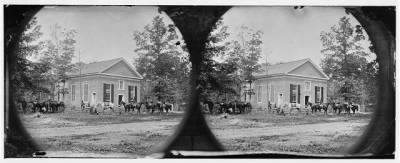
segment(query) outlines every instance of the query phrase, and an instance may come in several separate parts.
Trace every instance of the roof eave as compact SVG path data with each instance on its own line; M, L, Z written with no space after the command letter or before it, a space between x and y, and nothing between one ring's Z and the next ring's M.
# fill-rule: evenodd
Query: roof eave
M71 75L67 76L68 79L75 78L83 77L92 76L98 75L105 76L119 77L124 78L128 78L132 79L143 80L143 77L134 77L119 75L104 73L89 73L87 74L75 75Z
M284 73L280 73L278 74L271 74L265 75L255 76L256 79L270 78L275 77L281 77L290 76L297 77L308 78L320 80L327 80L328 82L329 78L325 78L310 76L302 75L292 74Z

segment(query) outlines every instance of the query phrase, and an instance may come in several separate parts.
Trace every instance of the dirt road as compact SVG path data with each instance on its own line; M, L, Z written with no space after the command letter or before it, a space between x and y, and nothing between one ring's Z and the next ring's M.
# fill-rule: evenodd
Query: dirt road
M117 123L113 117L83 117L88 119L103 118L112 121L101 120L91 123L86 123L85 119L74 120L75 115L68 117L61 117L58 115L45 115L40 118L24 117L24 120L27 130L40 145L43 150L49 151L48 155L54 157L143 157L152 152L163 144L174 131L180 122L180 118L175 117L147 116L129 117L115 117L122 119L132 118L136 121L126 122L123 120ZM362 132L369 120L364 118L359 119L355 118L343 121L343 117L319 118L323 120L317 123L313 122L319 117L300 118L312 123L302 123L294 125L286 123L298 117L281 117L273 123L269 121L260 121L242 116L234 116L227 119L214 119L208 122L214 133L227 150L238 151L264 151L268 150L313 153L323 153L340 152L343 148L352 143ZM250 115L248 116L254 119L254 116Z

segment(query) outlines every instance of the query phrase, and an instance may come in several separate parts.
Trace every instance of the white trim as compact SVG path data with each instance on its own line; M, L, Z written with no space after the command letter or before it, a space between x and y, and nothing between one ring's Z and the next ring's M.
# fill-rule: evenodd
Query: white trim
M256 80L257 79L270 77L279 76L296 76L308 78L319 79L325 80L329 80L329 77L315 64L314 64L312 60L308 58L301 63L295 66L291 69L290 70L283 73L274 74L260 75L255 75ZM324 78L311 76L302 75L294 74L290 74L290 72L294 71L294 70L308 62L310 62L314 68L324 76Z
M312 77L303 75L291 74L276 74L272 75L268 75L260 76L256 76L256 80L260 80L274 78L289 77L296 77L304 79L304 78L318 80L326 81L330 80L326 78Z
M141 79L143 79L142 75L136 71L136 68L134 67L125 60L125 58L122 58L122 61L126 64L127 64L129 68L135 72L139 77Z
M141 76L142 75L138 73L134 67L130 64L123 58L119 58L119 60L118 60L114 63L107 67L101 71L98 72L102 73L104 72L118 63L122 61L123 62L127 65L129 69L135 73L135 74L139 76L139 77L137 78L142 79L144 78Z
M120 75L111 74L105 73L91 73L89 74L85 74L81 76L77 75L72 75L68 76L68 80L74 79L77 78L89 78L93 76L98 76L99 74L100 78L102 76L112 77L115 77L119 79L123 78L128 79L134 79L138 81L140 81L143 79L135 77L131 77Z
M117 60L113 63L109 65L109 66L104 68L103 70L97 72L101 72L100 73L105 71L112 67L118 63L123 59L121 58L117 58Z

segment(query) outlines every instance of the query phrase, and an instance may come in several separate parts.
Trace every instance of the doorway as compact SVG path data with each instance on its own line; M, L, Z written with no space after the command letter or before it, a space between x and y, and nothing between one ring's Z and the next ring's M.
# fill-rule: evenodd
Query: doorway
M306 107L309 101L309 96L305 96L305 105Z
M124 95L118 95L118 104L120 105L123 100Z

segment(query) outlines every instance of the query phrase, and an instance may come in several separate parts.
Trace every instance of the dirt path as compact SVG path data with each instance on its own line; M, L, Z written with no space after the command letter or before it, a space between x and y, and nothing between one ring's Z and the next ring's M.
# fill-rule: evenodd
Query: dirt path
M171 127L177 126L178 122L165 121L161 121L153 122L142 122L138 123L136 122L132 123L116 124L98 125L92 126L77 126L71 127L49 128L39 128L35 129L31 128L28 129L29 133L34 137L40 138L60 136L65 136L84 135L88 134L93 135L108 133L126 132L127 133L144 133L148 131L156 132L162 130L167 130Z
M254 137L272 135L276 136L283 135L299 134L308 133L333 134L339 132L344 133L348 133L353 132L355 127L363 127L367 123L363 122L334 122L315 124L307 124L291 126L266 127L264 128L253 128L235 129L213 130L216 136L226 139L236 138L243 137Z

